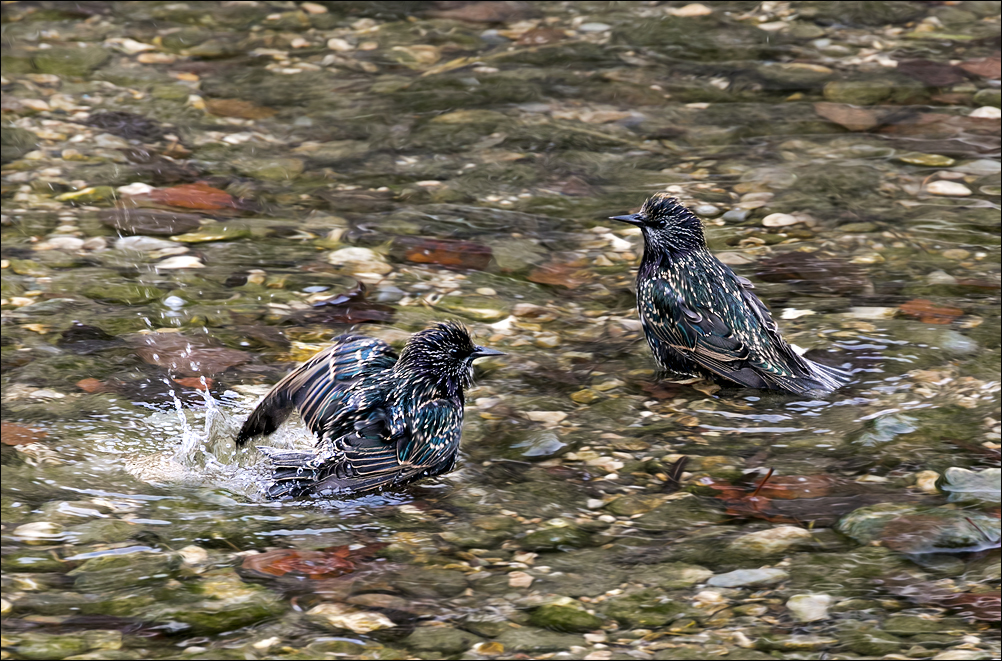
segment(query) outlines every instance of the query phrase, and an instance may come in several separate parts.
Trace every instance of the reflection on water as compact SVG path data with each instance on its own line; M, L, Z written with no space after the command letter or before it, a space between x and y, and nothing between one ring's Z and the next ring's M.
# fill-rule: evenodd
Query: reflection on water
M3 616L10 658L217 658L441 658L790 657L816 655L988 658L998 655L999 583L999 3L828 3L108 3L16 2L3 5L2 220ZM240 422L271 383L351 327L400 346L409 334L443 317L461 319L480 341L508 355L478 363L478 386L468 394L463 450L456 472L403 491L334 501L269 502L260 493L268 472L257 449L232 446ZM788 337L815 360L851 368L855 382L822 400L658 378L633 308L641 236L605 218L631 211L656 190L669 190L703 217L710 248L738 273L752 279ZM294 420L261 444L305 448L313 438Z

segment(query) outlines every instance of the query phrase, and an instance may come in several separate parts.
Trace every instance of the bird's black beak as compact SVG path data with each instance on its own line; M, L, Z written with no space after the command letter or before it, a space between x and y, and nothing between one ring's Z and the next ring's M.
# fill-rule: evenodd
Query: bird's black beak
M474 359L491 356L505 355L504 352L497 350L481 346L476 346L473 353L471 354L471 358Z
M610 217L610 219L634 225L639 226L643 225L645 219L643 215L639 214L634 214Z

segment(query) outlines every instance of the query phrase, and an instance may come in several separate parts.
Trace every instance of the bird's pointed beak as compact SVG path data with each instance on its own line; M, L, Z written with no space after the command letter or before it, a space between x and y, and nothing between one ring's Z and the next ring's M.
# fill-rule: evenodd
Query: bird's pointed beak
M492 356L505 355L502 351L481 346L476 346L474 351L471 355L473 359L484 357Z
M634 214L610 217L610 219L631 224L634 225L639 226L643 224L644 218L640 213Z

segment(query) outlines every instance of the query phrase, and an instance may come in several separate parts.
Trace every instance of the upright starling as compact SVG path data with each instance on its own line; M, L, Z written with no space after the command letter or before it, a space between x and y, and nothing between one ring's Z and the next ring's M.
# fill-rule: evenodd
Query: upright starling
M700 220L675 198L659 193L647 199L639 213L611 218L641 227L646 246L637 277L637 304L646 338L660 366L668 371L695 376L719 376L746 387L783 390L799 394L834 391L851 379L845 372L801 358L783 339L768 309L752 292L753 284L716 259L707 249Z
M449 472L454 467L461 435L465 389L472 385L472 363L476 358L503 353L475 345L463 325L446 322L412 335L399 356L383 341L362 336L343 335L279 382L256 407L243 426L236 440L238 447L256 435L273 433L295 407L318 439L316 452L299 452L261 447L273 462L274 476L267 495L273 498L370 492Z

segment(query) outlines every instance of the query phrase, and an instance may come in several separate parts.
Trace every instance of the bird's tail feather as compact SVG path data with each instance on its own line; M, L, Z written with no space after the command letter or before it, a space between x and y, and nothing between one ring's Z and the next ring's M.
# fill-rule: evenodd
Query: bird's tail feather
M336 457L329 452L292 451L276 448L258 446L259 450L269 458L273 468L272 483L267 489L269 499L297 498L314 494L327 495L359 494L379 490L394 484L412 481L413 476L392 469L388 466L384 469L361 475L345 465L343 454Z
M327 463L320 453L310 452L291 451L277 448L259 446L258 449L270 459L273 468L272 483L267 490L268 498L277 499L289 497L293 498L308 494L316 488L317 482L325 476L324 465Z
M822 382L828 390L835 390L849 382L853 378L850 374L840 369L812 361L809 361L809 365L816 379Z
M770 379L773 386L798 394L807 395L833 392L847 383L851 380L851 375L839 369L804 359L809 374L801 376L787 376Z

